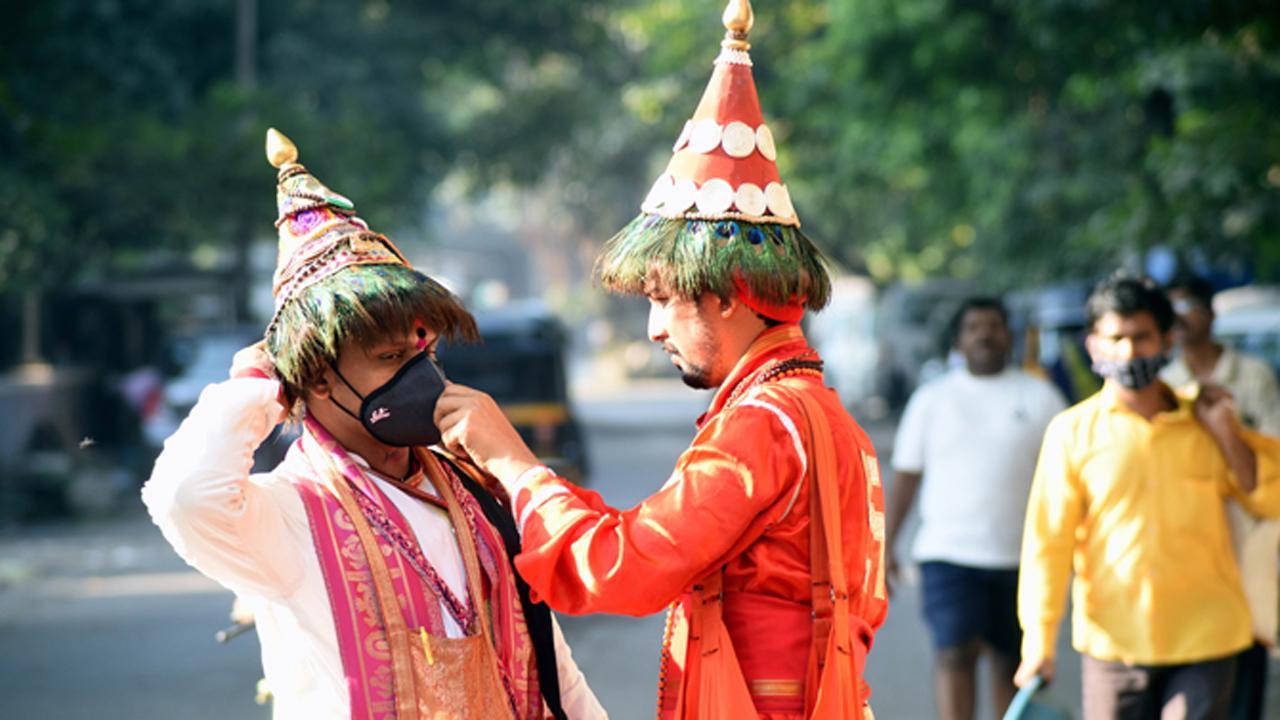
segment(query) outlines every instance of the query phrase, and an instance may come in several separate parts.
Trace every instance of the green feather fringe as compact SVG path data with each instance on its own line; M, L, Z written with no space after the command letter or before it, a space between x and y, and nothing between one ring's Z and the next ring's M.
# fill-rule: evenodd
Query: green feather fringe
M285 305L273 330L266 339L278 373L285 385L288 396L294 400L302 398L302 390L320 379L330 364L335 363L344 344L368 346L397 335L410 333L418 319L445 338L475 340L479 338L474 319L458 298L431 278L407 266L387 264L348 267L304 290Z
M823 254L797 227L727 220L723 221L671 219L643 213L626 226L607 243L596 267L597 280L607 289L619 292L642 293L645 276L655 269L674 290L684 297L696 298L709 291L726 298L734 293L733 278L739 275L756 296L773 304L787 304L799 297L806 298L805 306L812 311L820 310L829 300L830 282Z

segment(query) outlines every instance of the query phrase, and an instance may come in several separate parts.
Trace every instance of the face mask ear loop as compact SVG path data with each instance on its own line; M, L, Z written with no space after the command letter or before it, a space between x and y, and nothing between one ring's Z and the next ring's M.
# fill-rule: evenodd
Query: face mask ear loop
M352 392L357 397L363 402L364 398L345 378L334 363L330 363L331 368L337 376ZM330 392L329 400L345 413L358 422L363 423L360 417L348 409L342 404L337 401L334 395Z

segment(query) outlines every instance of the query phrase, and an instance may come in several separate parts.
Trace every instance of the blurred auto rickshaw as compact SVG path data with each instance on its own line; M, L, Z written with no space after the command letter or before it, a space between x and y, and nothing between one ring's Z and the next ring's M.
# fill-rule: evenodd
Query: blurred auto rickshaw
M482 390L493 397L529 446L545 464L563 477L583 485L587 476L587 457L581 428L570 410L565 365L568 336L562 323L539 304L517 304L476 312L475 316L483 342L475 344L442 344L439 353L440 364L449 380Z

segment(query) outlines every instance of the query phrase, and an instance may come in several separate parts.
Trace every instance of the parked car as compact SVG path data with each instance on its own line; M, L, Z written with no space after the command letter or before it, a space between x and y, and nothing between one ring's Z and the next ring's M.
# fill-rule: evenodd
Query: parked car
M170 349L171 360L179 371L164 384L160 406L144 420L144 430L147 438L154 445L159 446L189 414L204 387L227 379L232 360L237 351L262 339L263 332L261 327L247 326L215 329L175 338ZM283 460L289 445L298 436L297 429L286 424L276 428L255 454L254 472L269 470Z
M1085 306L1092 286L1085 281L1062 283L1010 293L1006 298L1015 345L1015 354L1023 368L1032 372L1043 372L1059 389L1070 403L1075 403L1096 392L1102 385L1101 379L1091 370L1091 362L1084 345L1087 319Z
M887 413L887 404L876 385L876 371L878 352L875 329L876 317L876 293L874 283L867 277L848 275L833 277L830 303L821 311L811 316L808 322L808 338L825 362L825 381L837 391L843 402L860 417L879 418Z
M901 408L915 389L927 376L926 366L937 369L945 367L950 343L947 337L948 325L955 310L964 299L976 291L969 282L951 279L934 279L916 283L891 285L880 297L875 331L879 340L878 375L879 394L886 398L892 408Z
M568 346L568 336L562 323L539 302L512 303L497 309L477 312L475 316L483 341L477 344L441 344L439 356L443 370L451 381L480 389L493 397L529 446L542 461L562 476L579 483L584 483L588 473L586 448L581 428L572 411L569 400L565 358Z
M1264 359L1280 374L1280 287L1266 286L1246 286L1219 292L1214 299L1215 320L1214 325L1214 334L1220 341L1237 349Z

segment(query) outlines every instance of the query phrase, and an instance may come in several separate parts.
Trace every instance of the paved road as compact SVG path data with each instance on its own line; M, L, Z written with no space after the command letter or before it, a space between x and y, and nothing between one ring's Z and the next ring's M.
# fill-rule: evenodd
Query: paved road
M109 522L38 529L0 539L0 717L121 718L266 718L270 713L252 702L259 669L257 639L251 633L224 646L213 643L212 634L226 624L231 595L188 569L170 550L139 508L126 518ZM627 394L596 397L582 404L594 469L592 484L614 506L630 506L658 488L692 435L692 423L708 398L666 381L635 385ZM605 706L616 720L652 718L662 617L633 618L601 615L561 618L576 658ZM908 590L896 602L871 658L868 672L881 718L932 718L927 675L928 650L918 618L915 592ZM870 428L878 447L888 443L892 427Z
M257 639L251 633L224 646L213 643L213 633L226 624L231 595L188 569L172 552L139 509L127 517L110 522L38 529L0 538L0 717L125 718L144 720L167 718L266 718L270 714L252 701L259 670ZM614 506L628 507L659 487L692 434L692 422L708 398L671 383L653 382L632 387L626 394L592 398L581 404L593 461L592 485ZM652 718L662 618L592 617L561 619L577 660L615 720ZM879 718L917 720L933 717L929 646L919 615L918 588L908 584L896 597L870 657L868 673ZM1078 657L1063 647L1061 677L1050 693L1054 702L1078 714L1079 680ZM881 424L868 427L878 449L887 457L893 426Z

